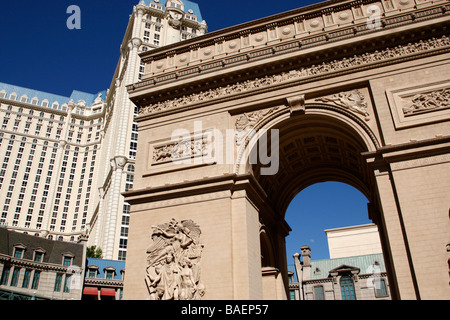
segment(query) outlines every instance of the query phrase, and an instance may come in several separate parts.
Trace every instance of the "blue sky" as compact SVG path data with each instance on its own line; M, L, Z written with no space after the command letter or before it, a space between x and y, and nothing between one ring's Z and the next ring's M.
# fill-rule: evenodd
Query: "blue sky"
M133 5L137 4L139 0L48 0L42 1L22 0L20 1L3 1L0 13L0 28L1 32L0 53L1 64L0 82L16 85L65 96L69 96L73 90L95 93L109 88L119 57L119 50ZM292 203L285 217L293 230L287 241L288 263L293 263L292 254L299 251L299 247L306 244L312 246L312 259L321 259L328 258L328 248L324 229L369 223L366 206L367 200L360 192L349 186L336 183L326 183L313 186L301 192ZM308 5L320 1L308 0L304 1L232 0L225 1L197 0L201 10L203 18L207 21L210 32ZM70 15L65 12L70 5L78 5L81 10L81 30L69 30L66 26L66 22Z
M1 32L0 53L1 68L0 82L22 86L65 96L69 96L73 89L93 93L108 89L119 58L119 50L132 9L140 0L22 0L20 1L2 1L2 8L0 12L0 28ZM203 18L208 22L209 32L301 7L318 1L311 0L303 1L232 0L224 1L198 0ZM65 13L70 5L78 5L81 10L81 30L70 30L65 26L70 14Z
M299 193L291 203L286 213L285 219L290 226L292 230L291 234L286 238L286 247L288 264L293 262L292 255L297 252L300 253L299 247L303 245L308 245L311 249L311 256L312 260L329 259L328 244L324 230L357 225L372 223L368 218L367 204L368 200L360 191L349 185L337 182L326 182L312 185Z

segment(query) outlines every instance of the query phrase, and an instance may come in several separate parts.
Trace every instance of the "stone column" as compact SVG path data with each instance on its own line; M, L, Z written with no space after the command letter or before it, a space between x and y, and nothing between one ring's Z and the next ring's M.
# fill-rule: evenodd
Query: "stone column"
M233 277L234 295L233 299L237 300L250 299L262 299L261 258L261 253L259 233L260 226L259 223L259 212L249 200L245 191L234 192L231 202L232 208L231 212L232 240L233 270Z
M125 194L125 199L131 206L130 230L127 255L126 275L124 286L124 300L135 299L144 300L149 298L150 294L145 282L148 252L152 245L152 233L155 226L170 223L173 219L179 222L192 219L201 229L201 242L203 246L200 266L201 280L205 287L204 300L259 300L263 298L262 286L259 213L249 196L249 190L234 180L235 174L221 177L211 178L197 184L191 182L130 191Z
M405 242L400 213L398 211L395 191L392 187L391 180L388 169L384 169L375 171L381 206L383 212L382 219L383 224L389 239L389 255L393 273L398 291L394 296L398 296L399 299L411 299L415 300L416 298L411 271L409 267L407 250Z

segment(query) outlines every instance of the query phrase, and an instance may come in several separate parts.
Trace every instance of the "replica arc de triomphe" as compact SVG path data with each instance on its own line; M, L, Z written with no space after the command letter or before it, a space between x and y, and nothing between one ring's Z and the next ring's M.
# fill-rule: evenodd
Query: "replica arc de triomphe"
M291 230L284 218L287 207L296 194L311 184L326 181L340 181L356 187L369 199L369 216L379 228L392 296L396 299L449 299L450 218L450 36L450 5L448 1L414 0L359 0L355 1L329 1L232 27L142 54L145 70L144 80L128 87L130 98L138 107L139 141L134 188L124 195L132 207L124 289L124 299L288 299L287 259L285 251L285 238Z

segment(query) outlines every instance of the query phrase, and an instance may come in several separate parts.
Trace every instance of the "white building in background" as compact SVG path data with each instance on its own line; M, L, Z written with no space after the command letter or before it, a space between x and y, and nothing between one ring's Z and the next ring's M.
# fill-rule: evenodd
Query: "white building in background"
M312 260L311 248L307 246L300 247L301 253L294 254L294 265L289 266L290 283L289 287L291 300L391 300L388 277L377 226L372 224L347 227L325 230L328 239L330 259Z
M375 224L369 224L365 225L355 226L325 230L326 235L327 235L330 259L338 258L382 253L381 243L378 228Z
M140 61L139 53L195 37L206 33L207 26L196 3L178 0L158 1L142 0L133 8L121 47L119 61L109 89L92 94L75 91L68 97L42 92L0 82L0 224L9 229L58 240L75 241L82 234L89 234L88 246L95 245L103 250L103 259L126 260L129 216L129 206L120 194L132 188L138 135L137 126L133 119L137 112L135 105L129 100L126 86L139 81L143 72L143 67Z

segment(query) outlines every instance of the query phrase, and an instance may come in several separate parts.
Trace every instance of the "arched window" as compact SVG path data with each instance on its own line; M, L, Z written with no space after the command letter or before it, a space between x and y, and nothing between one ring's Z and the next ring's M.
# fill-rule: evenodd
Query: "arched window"
M35 97L31 100L31 104L36 105L38 105L38 99L39 98Z
M356 300L354 286L353 281L351 277L347 275L348 276L342 276L340 280L340 281L342 300Z

